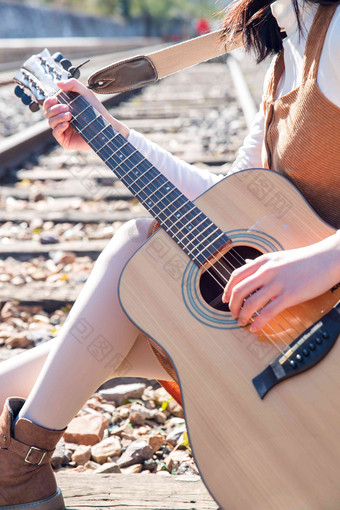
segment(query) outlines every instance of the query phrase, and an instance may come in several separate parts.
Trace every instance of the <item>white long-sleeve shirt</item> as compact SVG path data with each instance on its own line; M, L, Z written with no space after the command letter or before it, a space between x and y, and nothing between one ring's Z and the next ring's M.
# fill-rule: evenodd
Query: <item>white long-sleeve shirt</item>
M278 0L271 5L272 11L280 27L285 30L287 36L283 42L285 65L285 70L278 88L277 97L281 97L300 85L302 78L302 65L307 36L313 21L318 5L307 3L301 4L301 11L302 25L304 29L302 35L298 30L296 15L290 0ZM131 130L128 141L132 143L143 155L171 181L191 200L196 198L223 177L198 168L179 159L149 140L138 132ZM334 15L328 30L322 52L317 80L318 86L327 99L340 108L340 4ZM262 104L252 127L242 146L239 151L238 156L232 167L231 172L249 168L263 167L264 161L264 114ZM268 74L272 71L270 67Z

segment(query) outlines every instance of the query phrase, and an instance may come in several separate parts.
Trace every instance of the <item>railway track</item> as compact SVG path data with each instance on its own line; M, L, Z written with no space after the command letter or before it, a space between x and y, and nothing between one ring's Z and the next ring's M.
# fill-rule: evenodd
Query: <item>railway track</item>
M72 59L109 54L113 53L113 48L116 53L149 46L161 43L161 39L144 37L109 38L77 37L68 38L44 38L22 39L0 39L0 72L6 72L15 70L26 59L34 53L39 53L44 47L48 47L52 53L58 51L63 53Z
M7 170L2 177L0 195L0 306L13 300L25 307L39 306L40 312L38 319L25 308L25 318L13 325L0 324L0 344L6 345L8 334L22 333L27 325L35 330L55 335L67 314L63 307L74 302L89 274L96 258L122 223L132 218L147 215L143 208L94 154L65 151L49 139L42 144L38 133L35 139L26 141L26 148L13 146L13 154L26 150L29 155L24 163L6 166ZM233 82L233 70L222 62L216 61L186 70L143 90L137 95L114 97L113 115L186 161L219 173L227 173L247 131L247 123L235 90L239 88L241 74L237 75L237 88ZM12 354L0 348L0 358ZM61 318L55 323L56 309ZM254 71L247 67L250 76L254 77ZM35 153L28 150L33 142Z

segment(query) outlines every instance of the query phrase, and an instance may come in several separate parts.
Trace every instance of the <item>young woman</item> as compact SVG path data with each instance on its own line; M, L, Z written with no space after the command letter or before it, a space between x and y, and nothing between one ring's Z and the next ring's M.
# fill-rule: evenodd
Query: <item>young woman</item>
M150 226L150 219L140 219L126 224L118 232L101 255L57 339L0 365L0 400L6 401L0 421L0 510L14 510L15 505L29 509L58 510L64 508L61 495L57 488L49 463L53 450L65 427L86 400L104 380L120 374L170 380L169 374L157 360L145 339L121 310L117 295L118 280L125 263L144 241ZM340 203L338 192L340 181L340 70L338 65L340 54L340 9L337 2L313 2L278 0L270 6L263 0L240 0L231 6L226 14L225 27L226 37L234 30L242 30L247 47L256 49L259 60L272 53L280 53L270 71L262 105L250 134L246 139L232 170L267 166L287 176L297 186L319 214L336 228L340 228ZM340 281L340 236L338 232L319 243L303 248L264 255L235 271L226 287L223 299L229 303L230 310L241 326L246 324L254 313L259 312L252 324L252 332L259 330L280 311L323 293ZM220 178L200 170L179 160L115 119L103 108L94 95L77 81L71 80L59 85L62 90L79 92L106 117L108 121L192 200ZM59 104L55 97L45 101L44 110L57 141L66 148L87 150L88 146L69 124L71 116L66 106ZM104 341L110 348L110 358L96 359L90 347ZM7 398L17 394L22 398Z

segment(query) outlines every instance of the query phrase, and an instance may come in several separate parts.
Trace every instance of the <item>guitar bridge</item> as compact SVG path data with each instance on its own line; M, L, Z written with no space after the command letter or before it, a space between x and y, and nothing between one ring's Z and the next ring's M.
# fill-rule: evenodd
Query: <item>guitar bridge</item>
M340 300L333 308L333 309L324 316L290 344L286 351L275 358L273 362L269 364L267 368L254 378L252 381L261 399L267 394L269 390L282 381L305 371L313 367L323 359L333 347L340 333Z

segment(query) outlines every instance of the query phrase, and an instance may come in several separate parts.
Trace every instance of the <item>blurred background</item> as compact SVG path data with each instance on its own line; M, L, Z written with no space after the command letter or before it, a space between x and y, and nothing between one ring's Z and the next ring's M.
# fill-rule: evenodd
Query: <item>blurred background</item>
M222 2L217 2L213 0L34 0L24 0L10 1L0 1L1 22L0 27L0 38L49 37L102 37L159 36L169 39L177 39L193 35L197 32L210 30L210 25L216 23L215 13L223 8Z

